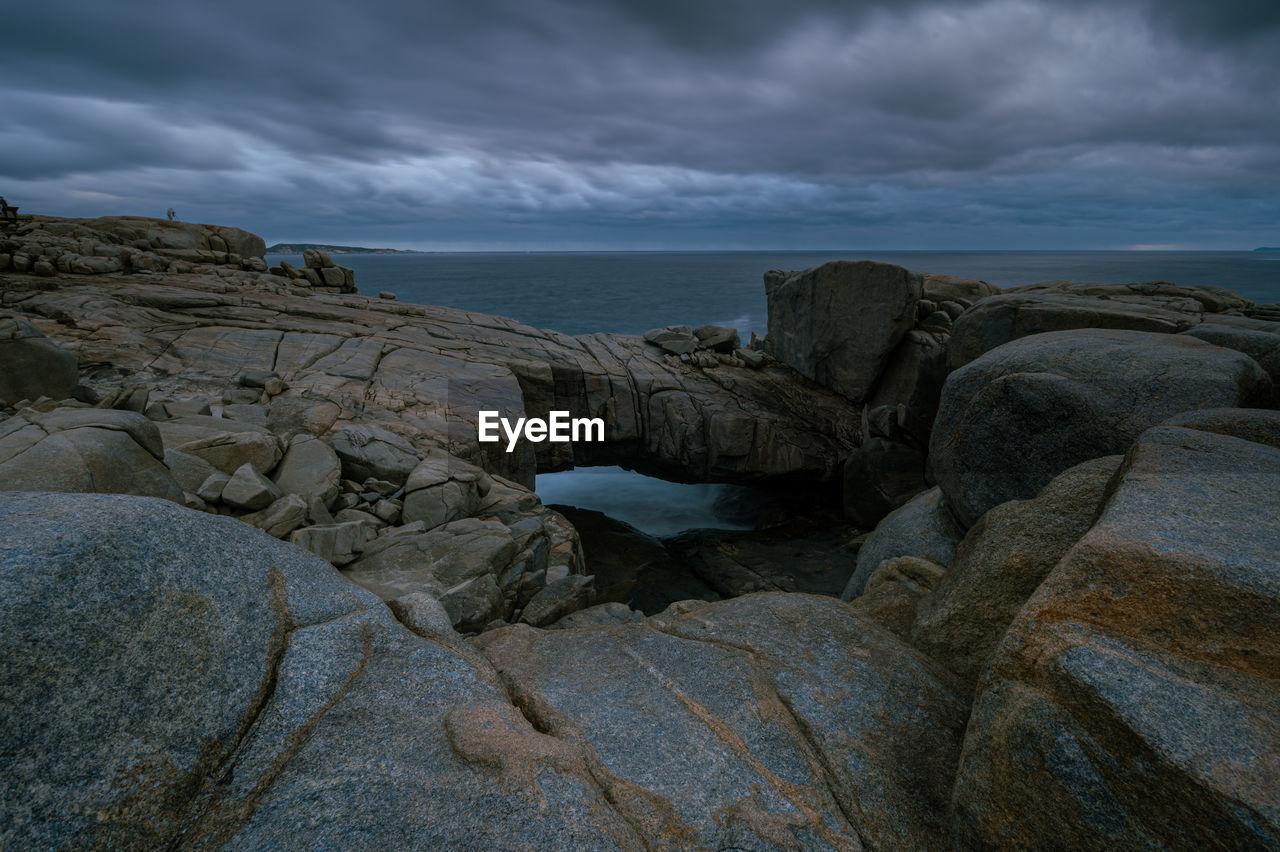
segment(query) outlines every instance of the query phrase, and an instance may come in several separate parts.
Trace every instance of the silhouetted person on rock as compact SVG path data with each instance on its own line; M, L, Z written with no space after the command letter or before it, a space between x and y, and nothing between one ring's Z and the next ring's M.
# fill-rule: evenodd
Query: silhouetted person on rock
M166 214L169 221L173 221L175 219L176 213L174 209L171 207L167 209Z

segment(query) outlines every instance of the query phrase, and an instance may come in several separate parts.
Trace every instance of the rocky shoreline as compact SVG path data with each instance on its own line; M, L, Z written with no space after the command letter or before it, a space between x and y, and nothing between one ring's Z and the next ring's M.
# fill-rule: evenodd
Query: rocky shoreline
M311 251L303 269L266 266L263 240L240 229L121 217L76 221L37 216L0 235L0 704L4 708L0 846L63 848L861 849L866 848L1280 848L1280 311L1219 288L1050 282L1001 292L987 283L864 261L768 272L769 335L743 344L731 328L674 326L643 335L562 335L498 317L359 295L350 271ZM661 543L592 514L545 507L531 489L535 473L612 463L677 481L746 484L774 496L763 528L742 534L688 534ZM514 453L475 440L480 408L517 418L560 410L605 420L603 443L520 444Z

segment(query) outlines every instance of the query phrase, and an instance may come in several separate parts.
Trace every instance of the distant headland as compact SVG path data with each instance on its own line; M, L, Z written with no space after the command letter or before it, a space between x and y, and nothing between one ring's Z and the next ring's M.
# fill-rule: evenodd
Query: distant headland
M1253 250L1256 252L1265 252L1280 253L1280 247L1260 247Z
M412 250L400 250L388 248L376 248L304 243L278 243L266 248L266 254L300 254L306 250L319 250L334 254L414 254L423 252Z

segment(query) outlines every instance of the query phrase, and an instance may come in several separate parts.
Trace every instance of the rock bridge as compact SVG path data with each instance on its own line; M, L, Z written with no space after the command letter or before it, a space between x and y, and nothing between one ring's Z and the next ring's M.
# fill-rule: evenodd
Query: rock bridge
M171 398L218 395L249 371L276 371L290 389L272 400L270 416L322 434L354 424L375 423L421 448L438 447L530 487L535 474L585 465L620 465L671 480L688 482L787 483L833 481L859 440L859 411L847 399L772 361L759 369L737 366L700 367L685 363L634 336L607 334L573 336L528 327L513 320L454 309L334 293L307 294L273 283L272 275L60 275L45 288L5 292L4 307L38 323L53 339L72 342L84 367L100 363L104 382L115 382L114 370ZM520 443L514 452L477 441L476 420L480 409L498 410L504 417L545 416L553 409L606 420L604 443Z

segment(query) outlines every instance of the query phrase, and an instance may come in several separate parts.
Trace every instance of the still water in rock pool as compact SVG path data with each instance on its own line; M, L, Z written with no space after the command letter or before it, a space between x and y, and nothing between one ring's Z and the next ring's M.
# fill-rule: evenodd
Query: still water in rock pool
M717 498L727 496L734 487L721 485L672 483L616 467L594 467L537 476L536 490L544 504L562 504L598 511L655 536L668 536L693 528L748 529L716 508Z

